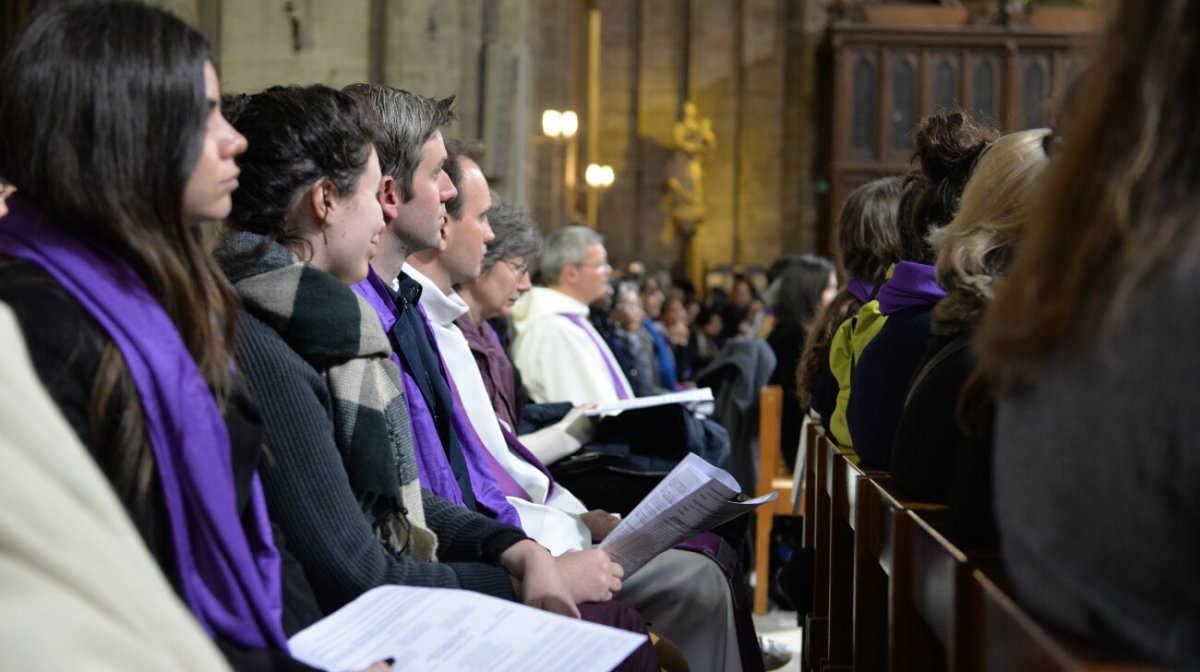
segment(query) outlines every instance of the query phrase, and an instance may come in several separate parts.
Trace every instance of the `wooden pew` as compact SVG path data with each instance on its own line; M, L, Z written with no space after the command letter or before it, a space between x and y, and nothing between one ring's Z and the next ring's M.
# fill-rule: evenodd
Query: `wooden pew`
M904 514L910 508L925 512L944 511L945 507L928 503L903 501L888 489L890 477L869 478L859 486L855 516L853 667L858 671L891 670L938 670L945 655L940 652L935 638L927 628L909 627L910 623L902 622L898 632L894 631L891 605L910 603L912 588L911 573L912 519Z
M829 546L832 509L832 503L826 486L827 472L830 468L830 447L835 444L823 435L810 452L815 453L811 479L805 479L813 489L812 506L804 521L806 537L811 525L814 541L814 586L813 609L806 617L803 630L802 669L817 670L827 655L828 635L830 550Z
M756 580L754 594L754 613L763 614L767 611L769 585L770 538L774 515L792 515L791 493L793 480L778 475L782 463L780 442L783 407L783 394L780 385L770 385L760 390L759 461L759 477L755 492L758 497L774 491L779 493L779 497L773 502L761 506L756 510L755 561Z
M900 629L892 635L899 642L912 635L908 630L918 627L904 623L904 619L920 619L920 629L932 635L941 651L944 664L937 669L953 671L972 671L982 669L982 653L984 649L982 599L974 583L974 570L997 572L1001 567L998 554L994 550L966 552L954 545L941 531L941 512L918 513L909 509L906 514L911 532L911 561L907 563L910 572L908 604L891 604L891 619Z
M859 486L873 475L882 475L881 472L864 472L853 460L853 450L842 450L830 443L826 446L830 467L827 471L826 485L831 502L830 517L830 538L828 643L825 669L850 669L853 661L853 614L855 535L857 495Z
M823 439L812 458L818 488L812 500L815 514L809 516L818 547L815 610L806 626L803 668L807 670L1025 672L1180 672L1174 669L1138 661L1053 633L1020 607L1010 595L999 554L993 549L959 548L946 533L949 509L942 505L908 500L892 489L889 474L860 470L851 457ZM842 572L848 547L852 549L853 580L849 583ZM840 633L851 633L850 657ZM847 600L853 617L846 619Z
M825 437L824 429L816 422L811 422L808 427L807 450L804 457L803 483L801 497L801 513L806 516L803 528L803 545L808 548L816 548L816 534L815 525L810 524L809 514L815 511L815 499L817 495L816 470L818 446Z
M938 650L920 659L920 644L910 654L902 643L899 659L893 659L893 669L1002 672L1047 671L1110 672L1163 671L1167 668L1141 663L1051 632L1017 604L1008 591L1002 562L996 550L963 550L941 531L945 523L942 509L905 510L910 560L893 564L898 571L907 564L909 588L892 590L891 618L891 642L926 642L931 636ZM897 543L895 553L902 552Z
M816 557L822 555L821 548L826 542L818 538L818 530L820 479L821 469L824 459L818 457L826 440L824 429L817 423L813 423L808 426L807 450L804 456L804 464L801 506L804 515L802 541L805 548L814 550L814 593L823 580L821 572L817 566ZM817 631L824 633L824 615L818 616L816 608L818 601L814 594L814 607L808 614L803 614L803 639L800 656L801 670L815 670L818 666L821 659L812 654L817 647L814 643L818 638Z
M1079 643L1048 630L1013 600L1011 596L994 580L979 570L973 570L972 580L982 606L983 652L978 658L976 669L988 672L1167 672L1173 668L1138 661Z

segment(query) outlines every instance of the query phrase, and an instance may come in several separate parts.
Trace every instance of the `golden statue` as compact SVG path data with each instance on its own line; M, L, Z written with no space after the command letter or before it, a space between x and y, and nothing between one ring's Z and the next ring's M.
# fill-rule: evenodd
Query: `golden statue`
M666 182L665 207L669 219L667 236L676 233L680 236L682 245L679 271L687 276L693 274L691 258L692 239L707 215L707 204L704 192L704 161L715 148L716 140L710 119L700 117L695 104L690 101L684 101L682 118L674 124L673 135L675 154Z
M675 123L673 132L676 154L671 173L667 179L670 201L670 218L676 230L685 236L694 233L707 214L707 206L704 195L704 173L703 162L717 144L710 119L700 117L694 102L684 101L682 118Z

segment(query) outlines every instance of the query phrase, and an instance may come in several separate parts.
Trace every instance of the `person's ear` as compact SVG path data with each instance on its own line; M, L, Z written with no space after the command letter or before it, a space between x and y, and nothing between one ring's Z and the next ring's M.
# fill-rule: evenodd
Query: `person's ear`
M441 214L441 223L439 227L439 240L437 249L439 253L445 252L450 247L450 233L451 219L448 213Z
M559 282L563 285L570 285L578 278L579 272L579 266L572 264L563 265L559 275Z
M400 197L398 191L398 184L394 177L390 175L383 175L378 196L385 221L390 223L398 217L400 204Z
M329 219L336 207L335 201L337 194L336 186L330 180L323 178L313 184L310 188L309 199L315 219L323 225Z

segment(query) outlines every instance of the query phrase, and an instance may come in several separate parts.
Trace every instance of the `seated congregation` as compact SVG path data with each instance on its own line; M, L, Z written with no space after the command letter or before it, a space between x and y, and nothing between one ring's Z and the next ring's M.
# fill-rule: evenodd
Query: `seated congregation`
M916 170L861 186L849 197L838 226L839 260L850 279L812 325L798 371L801 401L815 423L805 444L805 543L813 554L798 562L804 580L792 589L806 626L805 669L843 665L857 669L1196 669L1200 664L1200 606L1194 570L1194 497L1188 495L1196 363L1181 347L1195 309L1196 211L1190 191L1200 176L1189 157L1200 139L1190 123L1183 70L1199 60L1200 10L1179 2L1123 2L1116 8L1103 45L1058 114L1061 128L999 134L962 113L937 114L923 121L914 133Z
M530 213L491 192L480 145L443 138L455 103L377 84L286 86L223 97L208 41L173 15L130 0L53 4L34 14L0 63L0 174L6 187L0 215L0 337L18 365L3 371L4 422L0 461L23 484L4 494L3 660L27 670L101 662L118 669L310 670L289 652L288 638L380 585L464 589L636 633L642 643L617 670L764 670L745 588L755 540L745 518L696 536L629 575L597 544L689 452L731 472L750 496L778 462L803 473L804 536L779 582L805 628L804 669L1010 669L1024 641L1057 646L1043 660L1200 670L1200 586L1196 585L1193 398L1200 363L1182 346L1195 311L1200 130L1192 120L1190 65L1200 65L1200 8L1181 0L1123 1L1072 102L1059 112L1062 127L1002 133L961 110L935 113L914 129L913 171L859 185L840 209L833 261L813 254L783 256L763 277L731 276L726 292L698 288L642 265L617 273L597 230L569 225L543 235ZM594 418L588 406L708 386L715 398L702 412L676 404ZM759 393L781 387L776 446L766 468L758 462ZM43 636L61 620L70 646ZM82 566L58 567L63 551Z

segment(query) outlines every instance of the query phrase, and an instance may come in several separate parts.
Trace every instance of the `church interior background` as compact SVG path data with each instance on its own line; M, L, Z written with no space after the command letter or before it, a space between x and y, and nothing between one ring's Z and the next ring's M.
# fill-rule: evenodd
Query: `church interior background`
M619 271L632 262L685 273L700 286L722 283L734 271L763 269L783 253L830 253L830 230L847 192L860 182L907 169L912 127L933 110L963 107L1010 131L1054 123L1051 115L1082 63L1103 19L1102 8L1089 1L949 0L922 3L857 0L155 0L201 29L212 41L225 92L253 92L274 84L379 82L437 97L456 95L458 120L445 136L484 141L488 152L485 169L501 198L529 208L545 232L573 222L596 227L605 237L612 263ZM0 15L0 50L30 12L47 0L5 0Z

